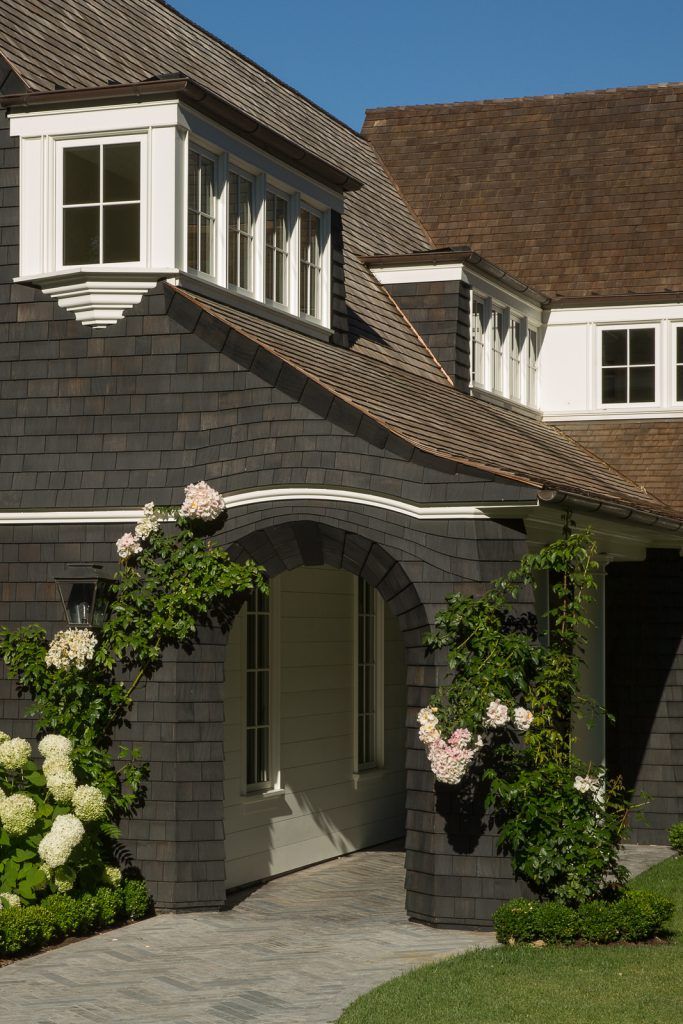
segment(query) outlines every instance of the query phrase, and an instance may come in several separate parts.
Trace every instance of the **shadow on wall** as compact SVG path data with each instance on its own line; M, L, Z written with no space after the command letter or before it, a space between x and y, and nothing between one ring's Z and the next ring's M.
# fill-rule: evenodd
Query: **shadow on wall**
M634 838L647 842L666 842L666 828L683 814L680 785L683 769L683 750L677 749L674 731L683 711L683 664L680 657L683 632L683 563L677 551L651 550L643 563L614 563L608 567L606 595L606 699L608 710L616 719L607 726L607 761L611 770L622 775L627 788L634 792L635 803L643 792L650 799L643 815L635 815L632 823Z

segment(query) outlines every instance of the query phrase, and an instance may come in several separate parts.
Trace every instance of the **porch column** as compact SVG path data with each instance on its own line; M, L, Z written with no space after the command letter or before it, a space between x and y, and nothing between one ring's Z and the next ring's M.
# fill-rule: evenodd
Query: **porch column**
M580 680L580 693L604 708L606 701L605 678L605 587L607 558L599 558L600 568L596 573L596 588L593 592L593 599L586 612L594 624L587 634ZM590 710L586 709L582 718L576 717L573 723L573 730L575 737L574 751L578 757L595 765L604 765L606 753L604 716L599 715L592 718Z

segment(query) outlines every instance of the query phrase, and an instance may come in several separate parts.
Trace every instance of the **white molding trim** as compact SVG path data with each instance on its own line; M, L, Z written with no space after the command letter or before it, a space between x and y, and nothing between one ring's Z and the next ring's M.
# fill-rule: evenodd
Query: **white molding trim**
M340 489L293 487L265 488L225 495L226 511L266 503L289 503L303 501L314 501L323 504L352 504L381 509L419 520L482 520L507 514L518 516L522 512L539 506L538 500L512 503L486 503L479 506L463 505L419 505L373 493ZM56 510L0 511L0 525L20 524L25 525L83 523L112 523L129 524L137 522L142 518L142 509L102 509Z
M139 303L145 294L154 288L160 279L178 275L176 268L153 270L120 271L114 270L94 270L90 268L78 268L73 270L24 278L16 278L15 282L33 284L53 299L57 300L59 306L74 314L77 320L95 329L102 329L121 320L125 312Z
M645 421L661 419L667 420L683 418L683 411L679 405L674 408L657 408L651 411L639 406L637 411L631 412L618 411L612 412L606 407L602 407L598 410L590 410L578 413L573 411L564 412L558 411L543 412L542 419L546 422L579 422L586 421L599 422L607 420L630 420Z

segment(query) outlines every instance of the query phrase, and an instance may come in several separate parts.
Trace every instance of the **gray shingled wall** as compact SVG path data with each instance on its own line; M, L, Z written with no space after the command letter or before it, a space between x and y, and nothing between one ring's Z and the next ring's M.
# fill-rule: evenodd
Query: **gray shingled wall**
M667 843L667 829L677 821L683 820L683 563L677 551L652 550L642 563L614 563L608 567L606 596L607 650L607 705L616 718L614 726L608 728L608 761L611 767L623 775L626 785L633 790L637 803L642 793L649 799L643 813L632 817L633 839L642 843Z
M470 286L464 281L439 281L435 282L415 282L390 285L387 289L420 334L453 381L458 390L469 393L471 369L470 342Z

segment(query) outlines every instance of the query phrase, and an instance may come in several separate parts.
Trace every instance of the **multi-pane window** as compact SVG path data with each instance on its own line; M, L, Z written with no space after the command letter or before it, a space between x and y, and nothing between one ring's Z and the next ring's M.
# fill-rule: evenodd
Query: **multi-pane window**
M484 385L485 381L485 305L483 301L475 299L473 305L473 328L472 332L473 336L473 379L476 384L480 385Z
M522 369L523 337L522 325L519 320L512 319L510 325L509 366L509 387L510 397L517 400L521 400Z
M265 298L282 305L288 303L288 204L286 199L276 193L268 191L266 196L265 253Z
M683 401L683 327L679 326L676 329L676 401L680 402Z
M374 589L366 582L358 577L357 606L357 742L356 759L358 770L363 770L377 766L377 699L378 677L377 650L377 613Z
M66 266L139 262L140 256L141 193L140 188L141 147L139 142L122 142L63 147L62 215L63 219L62 263Z
M248 598L246 610L247 641L246 658L246 784L249 789L268 788L272 783L271 746L271 681L270 658L270 613L268 596L255 589Z
M303 206L300 215L299 303L300 314L320 319L320 283L322 264L321 227L321 218Z
M209 275L214 273L215 201L215 164L213 160L190 149L188 168L187 260L189 268Z
M602 400L603 404L634 403L650 403L655 401L655 330L652 326L639 328L611 328L602 330Z
M527 404L534 408L537 404L537 374L538 352L538 335L535 329L529 328L527 332Z
M250 179L236 172L231 172L229 176L228 189L228 283L248 291L253 291L253 276L252 271L254 236L253 184Z
M504 332L503 311L493 308L491 316L491 386L493 390L502 393L503 389L503 366Z

